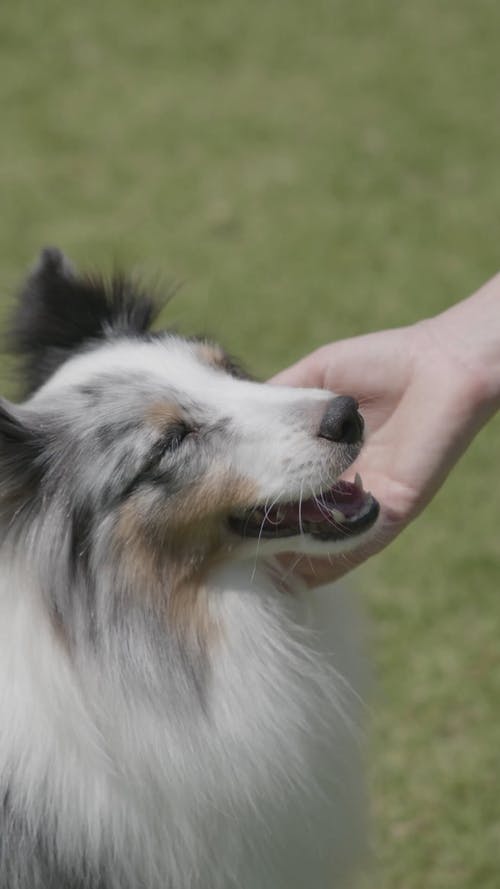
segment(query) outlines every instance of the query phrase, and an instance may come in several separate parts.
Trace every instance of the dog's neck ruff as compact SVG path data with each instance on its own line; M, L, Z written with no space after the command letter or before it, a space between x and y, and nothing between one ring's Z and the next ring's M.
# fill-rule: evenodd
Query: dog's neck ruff
M25 847L41 857L40 872L53 873L56 851L60 875L79 872L81 882L67 883L72 887L88 886L81 875L88 871L90 888L135 889L139 885L152 889L234 889L284 889L324 885L320 880L342 872L351 855L356 805L352 787L360 773L357 765L354 691L341 676L353 674L352 654L342 663L351 639L340 640L339 664L324 660L335 644L321 629L332 621L329 611L346 607L340 592L335 604L319 593L311 599L276 591L274 571L248 560L222 567L209 580L211 616L216 628L207 662L207 681L204 690L169 675L171 665L156 663L150 652L131 652L132 658L149 657L150 687L139 669L125 674L111 647L83 665L72 664L53 626L40 609L31 579L21 571L2 571L0 586L0 662L2 714L0 753L11 821L15 812L30 812L29 821L19 825ZM3 867L10 841L2 839ZM29 889L47 889L56 883L29 885Z

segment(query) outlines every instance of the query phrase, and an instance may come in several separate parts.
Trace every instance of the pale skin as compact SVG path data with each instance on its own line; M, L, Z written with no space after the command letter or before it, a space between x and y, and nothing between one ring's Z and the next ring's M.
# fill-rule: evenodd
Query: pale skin
M372 333L323 346L271 380L278 384L320 387L357 398L368 429L366 445L346 478L353 479L356 471L360 473L364 488L371 491L380 503L381 511L376 530L365 545L347 557L303 559L293 568L311 587L335 580L386 546L425 508L478 431L500 407L500 273L473 295L440 314L407 327Z

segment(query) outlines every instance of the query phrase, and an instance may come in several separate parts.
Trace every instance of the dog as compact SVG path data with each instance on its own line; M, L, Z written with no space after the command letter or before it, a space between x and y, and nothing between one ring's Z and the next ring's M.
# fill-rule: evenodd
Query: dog
M305 590L280 554L345 553L372 534L380 506L361 484L338 481L363 446L363 422L353 398L319 390L294 389L255 382L215 342L150 330L156 315L155 301L124 276L107 281L77 273L58 249L46 248L22 289L13 325L13 344L22 362L26 398L22 403L0 402L0 889L319 889L344 886L360 856L362 793L359 735L359 676L362 659L346 595L339 589Z

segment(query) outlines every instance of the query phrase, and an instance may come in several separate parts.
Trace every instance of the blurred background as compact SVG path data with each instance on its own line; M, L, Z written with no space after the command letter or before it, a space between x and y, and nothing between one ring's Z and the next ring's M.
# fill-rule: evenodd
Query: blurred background
M161 320L190 332L214 334L262 378L324 341L406 323L439 311L474 290L500 267L500 6L497 0L365 0L253 0L185 0L181 3L138 0L17 2L2 5L0 16L0 193L1 313L4 318L20 278L42 244L59 244L78 265L110 271L117 265L142 272L155 284L180 282L183 286ZM377 681L369 755L374 819L374 860L367 886L378 889L497 889L500 883L500 583L499 421L483 431L431 507L389 550L357 574L372 621L371 634ZM1 365L2 393L14 393L8 362Z

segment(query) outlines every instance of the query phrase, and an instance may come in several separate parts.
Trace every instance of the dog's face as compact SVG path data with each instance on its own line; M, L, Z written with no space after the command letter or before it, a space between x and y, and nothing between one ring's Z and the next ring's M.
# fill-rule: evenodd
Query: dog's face
M32 396L20 407L4 404L0 409L0 464L4 490L0 510L9 522L41 524L44 516L58 530L70 573L103 570L112 563L135 574L140 584L176 564L183 577L215 559L238 557L244 549L264 555L281 550L325 553L353 548L376 521L378 504L358 486L334 483L356 457L362 444L363 423L351 398L336 398L329 392L262 385L247 379L218 346L169 334L150 334L151 305L120 280L107 293L102 284L76 277L57 251L46 251L23 292L16 330L17 341L26 361Z

